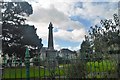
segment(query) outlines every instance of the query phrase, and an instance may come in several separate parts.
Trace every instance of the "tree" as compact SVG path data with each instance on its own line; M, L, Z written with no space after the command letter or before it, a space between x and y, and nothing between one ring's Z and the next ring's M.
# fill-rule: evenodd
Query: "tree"
M89 31L89 35L85 36L85 41L82 42L80 51L81 53L79 54L84 55L85 55L85 52L89 54L90 49L94 54L90 55L93 57L94 57L96 58L91 58L90 56L90 62L91 60L96 61L104 59L109 59L116 60L114 61L118 60L117 66L118 76L119 78L120 72L120 62L119 64L120 60L120 53L119 55L120 51L120 27L119 29L120 25L119 22L120 20L120 19L119 19L117 14L115 14L113 15L114 19L113 20L109 19L102 20L100 21L101 25L101 26L96 25L91 27ZM112 54L118 54L116 58L115 55L114 56L114 57L111 55ZM114 74L115 72L116 74L116 70L114 73L111 73L112 75L110 76L114 76ZM102 54L103 52L103 54L105 57L105 58L100 54ZM87 61L85 60L82 61L86 61L84 63L86 64ZM83 67L82 69L84 71L85 71ZM82 58L84 57L82 56L81 56ZM74 69L75 68L71 69L74 70ZM109 71L107 72L110 73ZM76 72L75 75L76 77ZM112 53L110 54L108 53ZM76 64L75 66L77 66ZM77 70L79 70L78 68ZM72 70L71 72L73 72Z
M85 41L82 42L80 51L81 55L81 58L85 58L88 57L88 53L91 53L91 44L89 40L89 37L85 35Z
M76 61L73 60L71 64L66 70L66 76L69 78L76 78L81 79L86 77L86 65L85 61L79 59Z
M119 19L117 15L117 14L112 15L114 16L114 21L109 19L107 20L108 19L102 20L101 21L101 25L103 26L98 27L96 24L95 27L91 27L91 30L89 32L89 37L91 40L92 44L95 49L95 52L99 53L100 52L106 53L110 50L112 49L119 48L120 46L119 47L120 43L120 32L118 28L119 28L119 23L118 25ZM115 21L115 25L114 23Z
M115 14L113 15L115 24L114 24L112 20L103 20L105 21L101 20L101 23L104 28L105 27L106 30L104 30L104 37L106 38L108 47L108 50L115 50L115 49L120 50L120 33L119 26L120 24L118 24L120 20L119 19L117 14ZM117 49L117 48L118 48L119 49Z
M42 47L41 38L38 37L36 33L36 31L37 29L33 26L26 24L25 23L26 18L24 17L28 17L33 13L32 6L27 2L2 2L2 44L3 42L2 46L2 50L4 54L9 54L10 57L13 54L17 54L18 57L24 57L25 52L25 48L28 47L28 46L38 50L39 49Z
M102 20L100 21L101 25L101 26L96 25L91 27L90 26L89 35L85 36L85 41L82 42L80 51L81 57L81 58L90 57L101 57L103 56L99 56L103 53L109 55L106 53L113 53L115 54L120 52L120 34L119 25L120 27L119 21L120 21L117 14L115 14L113 15L114 19L115 20L108 19ZM96 54L92 54L92 55L88 53L94 53Z
M56 58L58 62L58 64L60 64L64 63L64 62L63 58L58 55Z

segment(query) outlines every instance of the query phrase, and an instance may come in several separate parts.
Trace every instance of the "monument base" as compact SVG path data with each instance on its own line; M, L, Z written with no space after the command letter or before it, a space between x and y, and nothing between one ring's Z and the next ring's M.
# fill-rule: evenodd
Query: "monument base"
M55 72L56 68L58 65L58 61L56 59L57 55L57 51L55 50L47 50L46 55L47 60L47 64L46 65L48 66L46 66L49 71L50 71L50 75L51 77L55 77Z
M57 56L57 51L55 50L47 50L46 53L46 58L49 60L54 60Z

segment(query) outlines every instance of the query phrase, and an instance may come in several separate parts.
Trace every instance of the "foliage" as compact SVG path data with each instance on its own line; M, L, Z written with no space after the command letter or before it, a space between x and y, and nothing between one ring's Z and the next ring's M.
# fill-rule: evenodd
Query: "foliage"
M36 28L33 26L26 24L25 23L26 18L24 17L27 17L33 13L32 6L27 2L3 2L2 5L2 22L1 20L2 24L2 50L4 54L9 54L9 56L12 56L12 54L17 54L18 57L24 57L25 50L26 46L30 46L32 47L30 53L34 47L35 50L37 46L37 49L40 49L42 47L41 40L42 42L41 38L38 37L36 33Z
M112 15L114 16L114 21L110 19L106 20L108 19L102 20L100 21L102 22L100 22L102 26L100 27L99 28L96 24L95 27L91 27L91 31L89 31L90 36L89 34L89 36L91 40L92 43L91 43L95 49L96 52L101 52L105 53L109 51L110 50L116 50L114 49L119 48L120 42L120 36L119 25L118 24L119 20L117 14Z
M64 62L64 58L59 56L56 57L56 58L58 62L58 64L63 64Z
M83 54L84 52L89 53L90 51L90 44L89 37L85 35L85 41L82 42L81 46L81 50L80 50Z
M81 57L82 58L88 58L86 59L90 58L91 59L87 61L87 68L88 66L87 71L90 72L108 72L108 73L112 71L114 71L118 68L119 70L119 66L116 62L115 64L115 60L118 60L114 58L114 61L109 60L112 59L113 59L112 54L119 54L120 50L120 27L119 29L120 24L119 23L120 19L119 19L117 14L115 14L113 15L114 19L113 20L111 19L105 19L100 21L100 24L102 25L97 25L90 27L89 34L90 35L85 36L85 41L82 42L80 51ZM95 76L99 77L101 76L97 75ZM95 60L93 59L96 58ZM99 57L99 61L98 59ZM95 62L92 62L93 61Z
M63 57L57 56L56 58L58 62L58 64L67 64L71 63L70 59L69 59Z
M113 51L120 50L120 33L119 26L118 22L119 24L119 19L117 14L115 14L113 15L114 19L115 20L108 19L102 20L100 21L101 25L97 26L99 25L91 26L89 31L89 35L85 36L85 41L82 42L80 51L81 53L81 55L85 55L85 57L87 52L87 54L92 53L97 53L97 54L101 53L99 54L104 53L108 53L109 51L115 53L115 54L117 53Z
M89 58L89 55L87 55L92 53L92 51L91 44L88 36L85 35L85 41L82 42L80 52L81 53L80 58L82 59Z
M32 61L31 64L32 62L34 66L39 66L43 65L43 60L40 60L42 59L38 57L40 56L35 56Z
M68 68L66 72L67 72L67 77L72 78L85 78L86 73L85 75L86 71L86 66L85 68L86 64L85 66L86 63L83 61L79 60L77 61L72 63L70 66L68 64Z

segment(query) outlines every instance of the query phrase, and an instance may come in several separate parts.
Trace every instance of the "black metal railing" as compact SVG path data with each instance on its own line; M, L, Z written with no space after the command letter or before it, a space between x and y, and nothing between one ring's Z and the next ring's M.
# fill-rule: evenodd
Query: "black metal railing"
M2 69L1 67L2 73L2 79L21 79L21 80L25 79L29 80L32 79L36 80L34 79L59 79L78 78L118 78L119 76L118 69L118 55L120 54L108 54L108 56L96 57L92 57L90 56L86 58L81 58L77 57L72 58L72 56L70 59L66 58L65 59L61 59L62 62L58 62L58 59L55 59L56 62L54 63L54 61L48 60L46 59L43 60L39 59L34 59L30 61L22 60L22 59L13 58L7 59L3 58ZM52 65L51 61L52 62L53 61L53 63ZM9 60L11 59L12 61ZM27 71L25 70L28 69ZM30 60L30 58L28 59ZM29 65L28 64L29 61ZM29 66L29 68L27 67Z

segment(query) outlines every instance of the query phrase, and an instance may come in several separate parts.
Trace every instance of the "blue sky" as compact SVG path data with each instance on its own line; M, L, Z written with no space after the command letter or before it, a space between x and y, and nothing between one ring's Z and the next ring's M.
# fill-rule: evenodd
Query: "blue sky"
M71 16L70 19L74 21L77 21L83 24L86 29L88 29L88 26L89 28L92 24L91 25L91 20L90 20L83 18L79 15L73 15L75 16Z
M54 30L53 28L54 44L55 49L59 50L60 49L64 48L68 48L72 50L76 50L80 49L80 45L81 43L84 39L84 35L85 35L89 34L87 32L90 28L90 27L95 25L96 24L100 24L100 20L103 19L110 19L114 18L111 16L118 11L118 0L111 0L111 2L108 1L110 0L101 0L101 2L97 0L89 0L89 2L86 0L84 0L84 2L81 0L36 0L32 1L29 0L30 4L32 4L34 13L29 17L27 22L32 25L35 25L36 29L37 27L37 32L38 36L42 38L42 42L44 47L47 47L48 35L48 30L49 22L52 22L53 24Z

